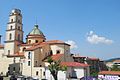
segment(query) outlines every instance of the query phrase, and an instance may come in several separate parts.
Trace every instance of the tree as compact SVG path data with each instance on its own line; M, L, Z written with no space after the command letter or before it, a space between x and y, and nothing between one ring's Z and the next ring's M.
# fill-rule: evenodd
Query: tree
M48 62L50 65L48 67L54 79L54 80L58 80L58 79L57 75L59 70L66 71L67 69L67 67L66 66L62 66L60 65L61 61L60 60L56 61L54 60L50 57L48 58Z
M117 65L113 65L111 69L111 71L120 71L120 67Z
M97 71L93 68L91 68L90 71L90 76L97 77L98 75L98 71Z

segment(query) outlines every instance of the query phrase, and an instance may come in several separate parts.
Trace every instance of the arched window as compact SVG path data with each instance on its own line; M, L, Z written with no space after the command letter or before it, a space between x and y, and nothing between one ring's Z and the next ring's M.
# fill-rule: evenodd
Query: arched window
M13 27L14 26L10 26L11 31Z
M45 40L42 41L45 42Z
M53 55L53 53L51 49L50 51L50 55Z
M15 71L15 67L13 67L13 71Z
M29 40L28 42L30 45L31 41L31 40Z
M18 34L18 40L20 40L20 34Z
M60 54L60 50L58 50L57 49L56 54Z
M38 71L36 71L36 75L38 75Z
M8 50L8 55L10 55L10 50Z
M28 59L32 58L31 57L31 52L29 52L28 55Z
M23 50L24 52L26 48L24 46Z
M13 22L13 19L11 19L11 22Z
M20 26L18 26L18 30L20 30Z
M36 40L35 43L38 43L38 40Z
M28 61L28 65L29 67L31 62L29 61Z
M10 32L9 36L9 40L13 39L12 38L12 34Z

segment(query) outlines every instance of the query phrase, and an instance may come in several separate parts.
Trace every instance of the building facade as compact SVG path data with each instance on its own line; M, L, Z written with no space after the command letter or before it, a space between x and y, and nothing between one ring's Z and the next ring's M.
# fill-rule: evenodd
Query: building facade
M49 65L47 61L44 61L50 56L54 58L57 55L62 55L61 59L60 60L65 63L64 65L68 66L68 68L69 70L64 73L67 73L72 70L75 70L78 79L79 78L89 75L89 65L77 63L78 62L74 62L73 58L70 53L70 45L62 41L58 40L46 40L46 38L42 32L37 24L34 25L34 27L31 32L27 35L26 40L26 42L23 41L23 36L24 30L23 32L22 15L21 10L17 9L13 9L10 14L9 16L9 20L7 26L6 33L6 37L4 45L0 45L0 64L2 64L2 66L0 66L0 71L1 75L21 75L29 77L36 77L40 79L44 79L48 77L45 76L49 73L48 66ZM60 71L60 72L58 75L59 77L65 72ZM74 64L78 64L73 66L72 65L68 65L67 63ZM63 74L66 75L62 78L65 78L69 76L67 75ZM82 75L80 75L79 76L80 70ZM49 77L48 80L50 80Z

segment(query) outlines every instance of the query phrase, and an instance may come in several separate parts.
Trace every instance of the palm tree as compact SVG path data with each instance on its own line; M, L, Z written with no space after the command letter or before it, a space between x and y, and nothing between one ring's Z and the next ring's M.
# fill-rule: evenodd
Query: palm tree
M54 79L54 80L58 80L57 73L58 75L58 71L63 70L61 71L66 71L67 69L67 67L63 66L60 65L61 61L60 60L56 61L55 61L50 57L48 58L48 62L50 65L48 67Z

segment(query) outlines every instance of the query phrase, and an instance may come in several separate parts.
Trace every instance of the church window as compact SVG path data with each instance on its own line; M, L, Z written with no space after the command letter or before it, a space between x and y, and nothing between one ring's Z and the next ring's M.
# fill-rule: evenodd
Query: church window
M38 40L36 40L35 43L38 43Z
M20 26L18 26L18 30L20 30Z
M15 67L13 67L13 71L15 71Z
M60 50L58 50L57 49L56 54L60 54Z
M12 34L10 32L9 36L9 40L13 39L12 38Z
M10 55L10 50L8 50L8 55Z
M42 67L42 65L39 66Z
M43 73L44 77L45 75L45 70Z
M53 53L51 49L50 51L50 55L53 55Z
M13 22L13 19L11 19L11 22Z
M28 66L30 66L30 61L28 61Z
M26 48L24 46L23 50L24 52Z
M14 26L10 26L11 31L13 27Z
M31 40L29 40L28 42L30 45L31 41Z
M36 71L36 75L40 74L38 73L40 72Z
M32 58L31 57L31 52L29 52L28 55L28 59Z

